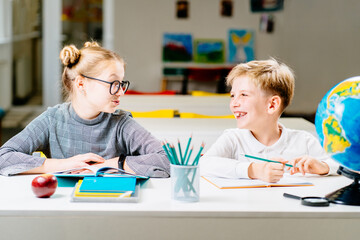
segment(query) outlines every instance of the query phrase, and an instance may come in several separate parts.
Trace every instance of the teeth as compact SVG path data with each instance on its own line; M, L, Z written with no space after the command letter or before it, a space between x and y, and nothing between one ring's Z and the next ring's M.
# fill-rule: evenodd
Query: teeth
M247 114L243 112L239 113L241 112L235 112L234 115L236 117L242 117L246 115Z

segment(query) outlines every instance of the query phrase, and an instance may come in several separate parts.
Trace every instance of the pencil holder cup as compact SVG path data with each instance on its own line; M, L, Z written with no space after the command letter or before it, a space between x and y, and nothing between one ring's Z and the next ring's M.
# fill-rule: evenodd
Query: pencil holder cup
M185 202L199 202L199 179L200 181L199 167L190 165L175 165L171 164L171 196L173 200Z

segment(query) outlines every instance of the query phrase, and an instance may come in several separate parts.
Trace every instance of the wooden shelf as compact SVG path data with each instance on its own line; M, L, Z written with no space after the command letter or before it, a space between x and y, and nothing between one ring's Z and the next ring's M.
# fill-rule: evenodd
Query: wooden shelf
M18 42L32 39L41 37L40 36L40 32L37 31L33 32L25 34L15 35L11 37L0 38L0 44L6 44L14 42Z

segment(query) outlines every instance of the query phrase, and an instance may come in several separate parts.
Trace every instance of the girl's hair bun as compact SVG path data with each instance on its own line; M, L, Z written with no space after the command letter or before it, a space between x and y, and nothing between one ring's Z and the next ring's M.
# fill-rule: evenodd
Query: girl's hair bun
M72 68L71 67L77 63L80 57L81 53L74 45L68 45L63 48L60 53L60 58L64 66L68 67Z
M100 47L100 46L97 42L93 41L91 42L85 42L84 45L85 48L90 47Z

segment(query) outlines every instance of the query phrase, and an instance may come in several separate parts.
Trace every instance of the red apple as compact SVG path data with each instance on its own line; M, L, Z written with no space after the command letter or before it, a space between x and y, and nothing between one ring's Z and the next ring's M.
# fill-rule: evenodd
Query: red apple
M37 197L42 198L48 198L53 195L56 190L58 184L57 179L54 175L50 174L42 174L42 175L35 177L32 182L32 190Z

